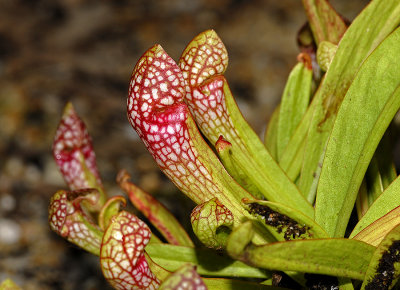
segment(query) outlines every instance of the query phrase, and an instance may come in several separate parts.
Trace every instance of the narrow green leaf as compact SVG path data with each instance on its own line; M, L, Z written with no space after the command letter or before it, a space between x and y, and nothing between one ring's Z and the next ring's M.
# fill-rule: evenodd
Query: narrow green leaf
M207 286L210 290L214 289L223 290L238 290L242 289L251 290L260 290L264 289L271 290L282 290L283 288L259 284L251 282L249 282L238 280L231 279L211 278L207 278L203 280Z
M315 195L315 191L310 191L311 187L319 177L316 170L323 154L328 137L331 131L338 108L356 73L362 63L367 57L387 35L391 33L400 22L400 2L396 0L375 0L368 5L353 22L344 35L339 44L338 49L328 71L315 95L311 104L306 114L288 145L283 155L287 160L279 162L283 169L287 172L287 167L300 158L304 161L301 173L301 179L299 185L300 189L306 196L310 196L309 201ZM307 145L304 150L300 150L304 143L307 135Z
M376 49L364 63L348 91L341 106L326 149L325 157L318 186L318 190L315 210L316 214L315 220L333 237L343 237L363 177L374 152L387 127L400 106L400 57L400 29L397 29Z
M310 100L312 79L312 70L311 59L308 54L303 53L298 56L299 62L292 70L288 78L282 97L279 115L277 133L277 146L278 160L279 160L294 131L301 120L307 109Z
M376 220L355 235L351 234L351 238L365 242L374 246L378 246L379 244L390 231L400 223L400 205L382 217Z
M376 249L372 257L363 282L361 289L391 289L394 285L400 275L400 225L398 225L388 233Z
M215 149L225 168L236 181L245 189L255 197L259 199L264 198L260 191L255 184L251 182L247 175L242 169L241 164L236 162L232 155L232 144L221 135L215 144Z
M278 105L273 112L271 116L267 127L265 132L264 139L264 144L271 155L275 160L278 160L277 155L277 138L278 124L280 109L280 105Z
M329 41L333 43L337 44L346 30L346 25L344 21L341 17L333 8L327 0L303 0L303 4L305 9L310 26L317 44L318 44L322 41Z
M219 254L215 251L209 249L185 247L166 244L148 244L146 247L146 251L155 263L169 271L175 271L186 263L191 263L197 265L197 272L201 275L205 275L217 277L237 277L260 278L267 279L271 277L267 271L249 266L240 261L236 261L224 255Z
M302 159L306 142L305 141L304 135L297 133L306 126L299 126L296 130L284 152L281 159L279 161L280 166L286 173L291 180L296 180L300 173L303 159ZM311 104L303 118L300 124L309 124L310 120L311 120L312 114L308 113L308 112L312 111L315 105L315 102L311 102Z
M370 260L374 252L375 247L359 241L346 239L315 239L311 240L300 240L280 242L259 246L252 245L247 247L244 252L241 260L251 265L258 267L272 270L291 271L339 276L355 279L363 279Z
M246 247L251 241L254 235L253 225L251 221L247 221L236 228L232 231L228 239L226 250L229 255L235 259L241 256L243 252Z

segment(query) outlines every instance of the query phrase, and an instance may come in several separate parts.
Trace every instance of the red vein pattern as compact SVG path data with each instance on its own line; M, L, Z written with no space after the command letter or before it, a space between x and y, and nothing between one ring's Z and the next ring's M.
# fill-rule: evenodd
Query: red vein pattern
M71 103L68 103L65 108L62 118L58 127L53 145L53 155L58 166L66 182L70 188L72 190L97 186L102 187L102 183L98 171L96 163L96 159L92 144L91 138L83 122L76 113ZM90 178L87 174L87 169L95 178L95 182L98 184L91 184Z
M156 45L147 51L139 61L134 70L131 79L128 102L128 119L162 170L181 190L187 194L197 203L201 203L214 197L219 190L218 186L214 183L209 170L202 162L198 149L193 146L193 138L201 138L189 111L183 100L185 92L185 82L179 68L160 46Z
M99 251L101 242L101 236L98 235L101 231L99 227L90 221L90 219L81 209L79 203L75 202L76 199L80 200L81 198L80 193L84 193L83 191L71 192L60 190L54 194L50 201L49 210L49 223L52 230L61 236L68 239L71 242L92 253L99 255ZM71 198L75 200L71 202Z
M233 227L234 217L231 211L225 206L216 198L215 198L207 202L199 205L194 208L191 214L191 222L194 232L201 242L208 247L213 248L219 249L224 247L226 241L220 240L217 234L217 229L222 226L225 226L229 228Z
M227 68L228 62L228 53L223 43L214 30L208 30L201 33L192 40L183 52L179 62L179 65L187 85L186 90L188 94L187 97L190 97L191 89L200 85L212 76L218 74L223 74Z
M151 237L151 231L145 223L132 214L122 210L118 215L114 217L104 234L100 254L100 261L103 273L105 277L114 288L119 289L157 289L160 282L151 271L144 255L144 249Z
M196 271L196 267L194 265L186 264L180 268L169 276L166 279L162 284L162 289L167 290L183 289L188 290L207 290L207 288L200 276Z
M223 138L232 143L235 140L241 139L240 138L234 126L231 114L228 112L226 104L226 97L224 93L224 86L227 86L226 79L222 76L215 76L193 90L192 99L188 101L190 109L203 133L209 138L210 142L217 143L219 136L223 136ZM235 146L239 146L244 150L246 150L242 142L235 142Z
M226 107L225 98L223 88L226 81L222 75L226 70L228 63L228 53L222 41L216 33L212 29L201 33L192 40L181 56L179 64L186 82L186 89L187 93L185 97L189 108L202 132L207 136L211 143L215 144L221 135L227 140L231 142L238 136Z

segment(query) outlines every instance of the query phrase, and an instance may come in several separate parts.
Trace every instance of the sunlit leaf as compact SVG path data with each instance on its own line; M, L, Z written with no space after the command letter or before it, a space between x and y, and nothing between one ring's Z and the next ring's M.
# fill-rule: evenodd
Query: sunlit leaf
M315 220L327 231L330 236L343 237L359 188L369 163L380 140L400 106L400 57L400 45L400 29L397 29L375 50L363 64L349 89L339 110L326 150L324 161L318 186L316 205L315 209L316 213Z

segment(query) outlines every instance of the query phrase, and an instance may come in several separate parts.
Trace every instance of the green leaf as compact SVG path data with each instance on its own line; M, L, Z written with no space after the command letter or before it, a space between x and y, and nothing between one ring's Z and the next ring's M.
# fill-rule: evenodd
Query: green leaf
M390 231L400 223L400 205L394 209L380 218L376 220L355 235L351 234L351 238L365 242L374 246L378 246L379 244Z
M225 168L235 179L240 185L255 197L261 199L263 198L263 196L258 188L251 181L242 169L241 165L236 162L232 155L232 145L229 141L224 139L222 135L221 135L215 144L215 149Z
M400 225L398 225L388 233L384 239L379 244L372 257L363 282L361 289L391 289L394 285L400 275Z
M232 231L228 239L226 250L229 255L235 259L241 256L243 252L246 247L251 241L253 237L254 234L253 225L251 221L247 221L236 228Z
M278 105L273 112L271 116L267 127L265 132L264 139L264 144L267 149L271 155L275 160L278 160L277 155L277 138L278 124L280 109L280 105Z
M346 239L332 239L323 239L299 240L280 242L259 246L250 245L244 251L241 260L253 266L272 270L289 271L294 271L345 277L356 279L363 279L370 260L374 252L375 247L359 241Z
M314 185L319 177L317 170L321 162L327 141L330 133L340 104L361 64L386 36L391 33L400 22L400 2L396 0L375 0L368 5L353 22L344 35L339 44L338 49L328 71L314 97L310 107L283 154L287 158L279 163L286 172L288 166L299 159L303 160L299 189L312 200L315 195ZM301 148L304 144L307 135L306 148Z
M301 170L303 153L306 143L306 139L304 138L305 134L303 135L297 133L305 126L301 126L301 124L307 124L311 121L312 114L308 113L308 112L312 111L315 105L315 102L312 102L306 113L303 118L299 126L296 130L294 134L286 147L281 159L279 161L280 166L286 173L291 180L296 180Z
M279 160L294 131L301 120L307 109L310 100L312 79L312 70L311 59L309 55L305 53L303 53L298 56L299 62L292 70L288 78L283 94L280 107L277 132L277 150L278 160Z
M378 197L355 227L350 236L350 239L356 235L365 228L394 209L400 205L400 178L398 177L382 194Z
M346 25L344 21L341 17L333 8L327 0L303 0L303 4L305 9L310 26L317 44L318 44L322 41L329 41L333 43L337 44L346 30Z
M315 209L316 213L315 220L327 231L330 236L339 237L343 236L361 183L369 163L378 144L390 122L400 106L400 57L400 29L397 29L377 48L363 64L347 93L341 106L326 149L325 157L318 186L316 205Z
M218 277L238 277L259 278L268 279L270 276L267 271L249 266L240 261L236 261L224 255L218 254L216 251L208 249L178 246L167 244L148 244L146 247L146 251L155 263L169 271L175 271L181 267L184 263L191 263L197 266L197 271L200 275L204 275Z
M251 290L260 290L264 289L269 290L282 290L283 288L264 285L255 283L238 280L231 279L211 278L210 278L203 279L209 290L215 289L220 290L238 290L242 289Z

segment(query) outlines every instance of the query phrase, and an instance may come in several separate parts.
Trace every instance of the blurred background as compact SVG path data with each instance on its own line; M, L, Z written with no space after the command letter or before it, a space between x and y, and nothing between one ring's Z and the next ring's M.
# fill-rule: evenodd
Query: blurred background
M129 81L132 70L140 56L151 46L158 42L176 61L190 40L203 30L214 28L228 48L230 59L226 76L235 97L246 119L261 137L271 113L279 101L287 76L296 62L297 53L296 34L306 18L300 1L288 0L257 0L253 1L235 0L138 0L134 1L46 0L0 0L0 282L8 277L25 289L110 289L101 273L98 258L78 249L50 231L47 220L47 210L49 199L56 190L67 188L52 159L51 148L53 139L64 105L70 100L86 124L92 137L100 172L108 194L122 194L114 181L119 169L127 169L135 183L155 196L174 212L186 226L192 205L163 175L129 124L126 117L126 100ZM345 17L352 20L369 1L332 0L331 4Z

